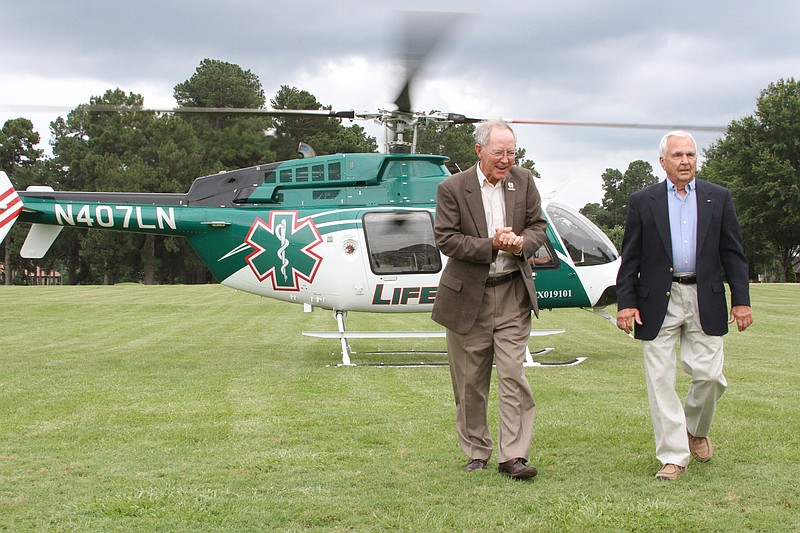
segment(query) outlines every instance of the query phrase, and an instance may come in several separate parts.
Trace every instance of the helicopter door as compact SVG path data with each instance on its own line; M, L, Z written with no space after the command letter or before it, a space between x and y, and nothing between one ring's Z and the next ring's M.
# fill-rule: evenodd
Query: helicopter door
M568 262L563 260L564 255L562 245L551 223L546 230L548 240L538 249L530 259L540 308L553 308L572 307L584 305L585 295L575 270Z
M432 305L438 283L438 274L442 268L442 258L435 243L432 214L427 210L402 210L395 211L367 212L362 219L368 254L368 286L372 292L374 305L385 305L407 310L407 306Z

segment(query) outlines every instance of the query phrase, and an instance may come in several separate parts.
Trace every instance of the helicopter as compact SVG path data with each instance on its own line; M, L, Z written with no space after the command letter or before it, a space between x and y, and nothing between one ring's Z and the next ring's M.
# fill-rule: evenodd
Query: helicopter
M186 193L60 192L48 187L35 186L16 192L7 175L0 171L0 243L16 220L32 225L20 254L27 258L42 258L65 226L185 237L212 274L223 285L257 295L302 305L306 312L319 308L333 311L338 331L302 333L309 336L340 340L342 366L353 366L351 338L444 337L445 332L358 332L345 329L347 312L393 313L430 312L436 296L439 278L447 259L436 247L433 228L437 185L455 170L446 156L416 153L417 131L429 125L476 123L482 119L451 113L413 111L410 85L439 37L439 32L427 32L427 39L408 39L418 48L407 56L406 75L394 109L369 112L321 110L284 110L182 107L171 109L93 105L85 106L88 112L220 113L277 116L314 116L353 120L372 120L384 126L386 141L383 153L315 155L313 148L301 143L297 150L303 157L198 177ZM613 243L596 225L572 207L544 197L541 207L548 222L546 241L531 260L540 309L585 308L613 321L603 308L616 302L615 281L620 259ZM505 119L508 123L580 126L676 129L682 126ZM533 330L532 336L559 334L564 330ZM535 362L529 350L525 366L542 366L548 363ZM558 364L580 364L585 356Z
M338 332L304 332L305 335L341 339L343 365L351 365L349 339L371 337L443 336L445 332L347 332L344 322L347 312L429 312L435 299L439 276L447 259L437 249L433 232L436 186L451 173L445 156L405 153L324 155L267 164L197 178L186 194L168 194L54 191L49 187L33 187L17 192L4 172L0 172L0 240L17 220L33 224L20 252L24 258L42 258L65 226L185 237L218 281L231 288L304 306L306 312L318 307L334 311ZM533 265L541 308L600 308L615 302L615 278L620 259L612 242L590 221L568 205L544 201L548 240L537 253Z

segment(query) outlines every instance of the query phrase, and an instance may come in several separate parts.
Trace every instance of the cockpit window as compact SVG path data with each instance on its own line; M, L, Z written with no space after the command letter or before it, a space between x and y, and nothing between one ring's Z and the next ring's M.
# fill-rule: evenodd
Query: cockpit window
M610 263L617 259L618 253L609 239L588 219L576 211L570 209L565 206L551 203L547 206L546 210L556 231L563 241L569 255L576 266L586 266Z
M402 211L398 212L378 212L364 214L363 225L366 237L371 269L376 274L427 273L438 272L442 267L440 254L435 244L431 214L426 211Z

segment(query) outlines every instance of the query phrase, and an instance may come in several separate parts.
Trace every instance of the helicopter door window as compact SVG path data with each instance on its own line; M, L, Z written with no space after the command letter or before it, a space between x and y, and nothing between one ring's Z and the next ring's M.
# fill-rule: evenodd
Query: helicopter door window
M315 182L320 181L324 181L324 165L316 165L311 167L311 179Z
M615 261L618 256L613 244L591 221L578 212L561 205L552 203L545 208L553 225L563 241L568 253L576 266L586 266L606 264Z
M398 178L407 178L409 171L408 172L409 163L401 161L392 161L387 164L385 171L384 170L383 177L387 179Z
M275 171L270 171L265 174L265 178L264 182L268 184L272 183L276 183L277 179L277 175L276 175Z
M309 167L301 167L296 169L296 182L308 182L309 178Z
M290 183L293 181L292 170L290 169L285 169L280 171L279 175L279 179L280 183Z
M335 181L341 180L341 163L337 162L338 163L333 163L329 164L328 169L328 176L329 180L337 180Z
M431 213L424 211L403 211L401 212L378 212L364 214L363 223L371 269L376 274L398 274L431 273L441 270L441 257L435 243Z

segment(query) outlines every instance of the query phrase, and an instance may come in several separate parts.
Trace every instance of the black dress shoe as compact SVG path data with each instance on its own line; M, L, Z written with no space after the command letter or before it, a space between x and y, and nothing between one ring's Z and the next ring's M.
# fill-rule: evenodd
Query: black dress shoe
M515 458L515 459L499 464L499 472L510 477L515 479L530 478L535 477L538 472L536 467L526 465L526 460L521 458Z
M486 467L487 460L479 459L473 459L468 462L465 468L466 471L471 472L475 471L482 470Z

